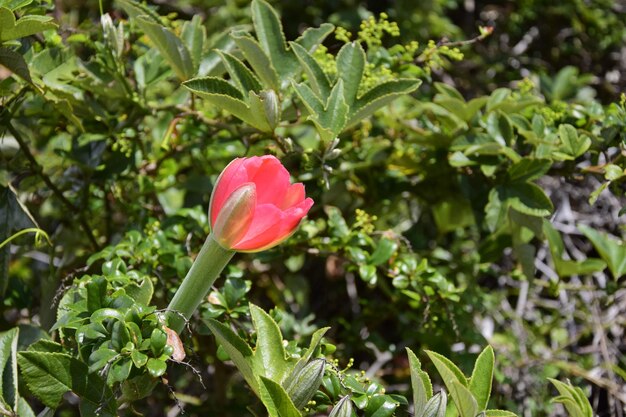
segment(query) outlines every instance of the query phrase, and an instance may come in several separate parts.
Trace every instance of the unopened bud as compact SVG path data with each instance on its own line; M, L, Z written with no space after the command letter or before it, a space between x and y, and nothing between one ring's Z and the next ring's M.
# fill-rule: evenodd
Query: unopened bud
M301 370L295 369L294 372L286 382L286 391L297 409L302 410L314 396L321 384L325 369L326 360L322 358L314 359L304 366Z
M263 102L266 118L271 129L273 130L279 125L281 113L280 108L280 103L277 95L274 90L269 90L260 92L260 97Z
M447 401L447 396L445 391L441 391L433 396L427 403L421 416L415 416L418 417L445 417L446 413Z
M352 417L353 411L352 400L351 402L350 396L345 396L334 406L329 416L330 417Z

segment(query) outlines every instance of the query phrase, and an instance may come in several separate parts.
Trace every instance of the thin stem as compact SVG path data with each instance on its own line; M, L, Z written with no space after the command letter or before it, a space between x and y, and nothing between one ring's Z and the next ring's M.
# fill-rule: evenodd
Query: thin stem
M217 278L236 252L234 251L225 249L216 242L211 234L209 234L200 252L168 307L168 323L170 328L180 334L185 325L185 321L191 317L202 301L206 296Z
M72 213L77 213L79 222L81 227L86 234L94 248L99 250L99 246L90 226L87 222L83 212L65 197L62 192L52 181L48 175L44 173L41 165L37 162L26 143L19 132L11 123L7 123L7 128L17 141L22 151L37 173L48 187L70 211Z

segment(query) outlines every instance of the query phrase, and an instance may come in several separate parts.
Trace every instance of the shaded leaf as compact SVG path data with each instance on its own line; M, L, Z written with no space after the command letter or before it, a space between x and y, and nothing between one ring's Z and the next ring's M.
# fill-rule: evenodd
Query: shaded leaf
M605 233L599 232L586 225L579 225L578 227L582 232L592 243L609 268L613 276L616 280L626 274L626 247L623 241L617 239Z

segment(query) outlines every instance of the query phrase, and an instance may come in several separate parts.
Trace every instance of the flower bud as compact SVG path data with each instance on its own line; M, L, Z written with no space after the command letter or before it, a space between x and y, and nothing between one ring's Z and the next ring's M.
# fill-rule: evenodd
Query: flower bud
M349 395L342 398L333 408L329 416L330 417L352 417L353 413L353 409L352 402Z
M326 361L322 357L311 361L300 370L295 369L296 374L287 381L286 391L298 410L302 410L313 397L322 383L322 379L324 374Z
M273 131L277 127L280 121L281 113L280 107L280 103L277 95L274 90L269 90L260 92L260 97L264 105L265 115L269 125Z

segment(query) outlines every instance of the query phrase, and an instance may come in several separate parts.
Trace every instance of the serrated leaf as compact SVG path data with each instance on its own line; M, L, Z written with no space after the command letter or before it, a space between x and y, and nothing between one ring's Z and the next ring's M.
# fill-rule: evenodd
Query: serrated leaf
M366 58L365 53L359 42L352 42L344 45L338 53L336 58L337 74L339 79L343 81L343 96L347 105L352 109L357 99L357 95L364 71Z
M154 11L150 8L144 4L133 0L115 0L129 16L134 19L140 16L146 16L154 22L160 24L161 22L161 17Z
M257 335L256 346L253 358L253 365L256 375L262 375L280 384L286 377L289 371L289 365L285 358L285 354L282 335L278 326L271 316L254 304L250 304L250 311Z
M468 388L457 381L452 381L449 387L450 395L459 413L460 417L475 417L479 410L476 400Z
M579 225L578 227L585 236L589 239L604 261L605 261L613 276L616 280L626 274L626 246L623 241L617 239L605 233L599 232L586 225Z
M268 123L264 113L259 114L258 107L253 112L250 105L245 102L242 93L235 87L223 79L215 77L204 77L189 80L183 83L183 86L198 95L202 97L214 105L227 111L243 121L256 128L263 131L270 131L272 130Z
M481 411L486 409L491 392L495 360L493 349L491 346L487 346L481 353L476 360L472 374L470 378L469 389L475 398L477 403L478 409Z
M262 82L264 87L267 89L272 89L276 91L280 91L280 84L278 78L277 72L269 58L262 48L259 43L247 34L236 32L231 34L231 36L256 74Z
M309 86L304 83L296 84L298 83L293 83L294 89L298 97L303 103L306 107L311 117L315 117L315 115L320 114L324 111L324 103L320 99L313 91Z
M32 393L45 405L51 408L56 408L61 402L64 394L70 390L81 398L81 402L96 408L101 407L101 417L115 417L117 408L114 397L111 391L97 375L89 373L86 365L80 361L64 353L47 353L26 351L18 353L18 361L22 377Z
M286 42L281 23L278 15L274 9L264 0L254 0L251 5L253 21L256 35L261 46L269 58L274 68L281 77L284 82L288 82L288 77L292 74L297 64L295 58L291 52L286 49Z
M4 47L0 47L0 65L5 67L18 76L31 84L33 84L29 69L22 55L9 49Z
M17 39L35 34L47 30L55 29L58 27L50 16L30 15L22 16L20 19L16 20L14 13L8 8L4 7L0 7L0 42L4 42L10 40Z
M181 38L190 54L194 73L197 73L201 61L206 39L206 30L202 23L199 15L194 15L191 21L186 21L183 25L181 33Z
M339 79L333 88L324 108L324 111L316 115L312 119L315 123L317 125L323 129L318 129L324 142L327 142L335 138L344 128L347 120L349 108L345 101L343 91L343 81Z
M220 344L228 354L230 358L234 363L254 392L259 395L259 385L252 368L253 356L253 352L247 343L236 334L227 326L213 319L209 319L204 322L209 328Z
M297 58L300 62L302 67L307 75L308 81L312 88L312 89L320 100L325 101L330 94L331 87L327 76L313 56L309 54L305 48L294 42L290 42L290 45Z
M421 417L424 413L428 402L431 398L433 394L432 385L428 374L421 369L421 364L419 360L412 350L406 348L409 360L409 364L411 377L411 386L413 394L414 414L417 417Z
M197 74L198 77L203 77L208 75L213 76L217 76L221 75L226 71L223 65L221 58L217 52L217 51L230 52L236 49L236 45L233 38L230 35L230 30L219 35L209 47L209 52L205 54L201 57Z
M437 369L448 389L450 392L450 388L449 384L453 381L457 381L467 388L468 384L468 380L459 368L454 363L444 356L438 353L427 350L425 351Z
M152 18L143 15L136 18L136 22L152 42L166 60L181 81L189 80L194 74L194 65L190 54L187 48L180 38L170 30L159 23L154 22Z
M361 120L371 115L377 110L391 102L402 95L408 94L416 90L421 84L421 80L413 79L400 79L385 82L376 86L369 90L361 96L350 110L350 115L346 126L349 127Z
M19 332L19 328L14 328L0 334L0 409L4 407L7 411L14 410L19 402L18 385L17 360L17 347Z
M335 29L334 25L327 23L322 23L319 27L315 28L308 28L297 38L295 42L306 50L307 52L312 53L318 45L322 43L327 36Z
M553 399L553 401L562 403L571 417L593 417L593 410L588 400L581 391L578 390L570 384L566 384L560 381L551 378L547 378L556 388L559 392L560 396Z
M219 54L231 78L237 85L240 91L247 93L250 91L258 92L262 90L262 87L260 82L252 72L238 59L229 53L221 51L217 51Z
M260 375L259 396L266 408L270 417L301 417L300 413L295 406L284 389L277 382Z

